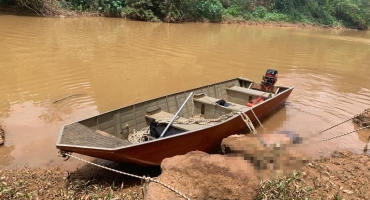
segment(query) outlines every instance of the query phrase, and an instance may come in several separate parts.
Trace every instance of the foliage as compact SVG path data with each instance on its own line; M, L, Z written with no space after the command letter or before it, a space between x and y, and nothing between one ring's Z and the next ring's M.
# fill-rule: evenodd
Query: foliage
M185 21L194 20L195 12L195 0L163 0L159 5L160 14L162 19L167 22L181 22Z
M201 1L197 1L195 5L196 14L196 18L199 19L207 19L213 21L219 21L221 20L221 16L223 11L223 7L220 1L218 0L199 0Z
M370 0L0 0L0 7L6 8L16 7L22 9L27 9L43 15L54 14L58 14L63 10L78 12L98 12L106 16L118 16L147 21L182 22L189 21L207 21L218 22L224 20L230 21L251 20L256 20L305 23L333 26L342 26L360 29L368 29L370 24Z
M11 7L15 5L15 1L13 0L0 0L0 7Z
M267 12L268 12L266 8L262 6L259 6L257 7L253 10L252 15L256 18L264 18L266 16Z
M239 16L243 16L244 11L242 7L235 5L231 5L231 6L224 10L224 14L225 14L236 17Z
M307 199L311 193L312 189L303 183L302 184L301 177L301 172L295 172L287 176L273 180L269 180L261 182L259 191L257 197L258 200L273 199Z
M123 9L122 8L121 16L128 17L134 19L147 21L158 22L159 20L155 15L153 11L153 7L155 6L152 1L146 0L137 0L139 1L133 0L126 0L126 2L127 6Z

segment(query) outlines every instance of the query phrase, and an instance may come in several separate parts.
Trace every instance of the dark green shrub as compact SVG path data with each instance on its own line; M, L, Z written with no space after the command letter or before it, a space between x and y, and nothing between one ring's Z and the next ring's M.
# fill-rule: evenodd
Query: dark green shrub
M257 7L253 10L252 15L256 18L264 18L264 17L267 13L268 12L266 8L262 6L259 6Z
M244 12L245 12L243 8L239 6L233 5L224 10L224 14L225 14L236 17L237 16L243 16Z
M337 0L333 2L335 3L334 4L335 10L334 8L336 19L342 20L345 25L347 26L356 28L361 29L367 29L369 23L366 18L366 13L359 8L358 5L354 4L354 3L347 0L348 1L342 1Z
M13 0L0 0L0 7L11 7L16 5L16 2Z
M218 0L200 0L202 1L197 1L197 3L195 5L196 15L197 19L207 19L211 21L221 21L221 17L223 12L223 7L220 1Z
M273 12L274 13L267 13L263 18L264 20L269 21L276 21L289 22L290 20L289 16L285 14Z
M159 5L159 12L160 14L162 19L167 22L178 22L194 20L196 14L195 7L195 0L163 0Z
M140 20L157 22L160 21L156 15L154 14L153 10L155 7L151 0L126 0L126 7L122 9L121 16L126 17L133 19Z

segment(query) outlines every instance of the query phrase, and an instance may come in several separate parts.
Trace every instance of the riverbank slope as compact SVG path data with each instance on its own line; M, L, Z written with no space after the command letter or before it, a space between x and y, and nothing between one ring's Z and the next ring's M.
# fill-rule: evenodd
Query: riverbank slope
M80 199L144 199L144 195L147 185L142 183L139 179L132 178L89 165L69 173L59 168L45 169L40 168L36 169L26 167L12 168L8 168L0 170L0 197L3 199L63 199L69 198ZM329 198L334 199L368 199L370 196L370 159L369 155L360 155L349 152L335 152L329 157L320 159L311 162L299 170L281 178L266 180L261 182L256 199L287 199L296 198L325 199ZM142 168L122 166L116 163L105 164L105 165L118 170L134 173L143 176L157 176L160 172L159 168Z
M73 17L80 16L96 16L119 17L145 21L158 22L203 22L226 23L265 24L276 24L280 26L287 24L295 24L313 27L348 28L367 30L370 24L370 3L366 0L357 0L339 1L335 0L323 1L318 0L295 2L297 1L275 0L261 0L253 1L231 0L204 0L194 1L190 0L182 1L143 1L123 0L101 1L88 1L84 0L80 1L70 0L54 1L38 0L34 1L24 0L0 0L0 8L13 11L26 10L41 16Z

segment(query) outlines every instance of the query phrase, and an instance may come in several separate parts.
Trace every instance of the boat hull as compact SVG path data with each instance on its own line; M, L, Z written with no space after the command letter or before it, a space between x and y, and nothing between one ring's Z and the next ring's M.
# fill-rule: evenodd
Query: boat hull
M115 161L132 163L142 165L160 165L163 159L178 155L182 155L192 151L201 151L209 153L212 153L218 150L223 139L231 135L245 133L248 129L247 125L239 115L236 115L228 119L215 125L211 125L205 128L198 130L190 131L176 135L166 137L138 144L111 149L107 148L94 148L71 146L66 146L60 145L56 148L66 152L73 152L98 158ZM284 105L291 93L293 89L292 87L277 95L273 98L269 99L262 103L253 107L253 111L259 120L262 120L270 115ZM258 122L251 110L245 112L254 124L258 124Z

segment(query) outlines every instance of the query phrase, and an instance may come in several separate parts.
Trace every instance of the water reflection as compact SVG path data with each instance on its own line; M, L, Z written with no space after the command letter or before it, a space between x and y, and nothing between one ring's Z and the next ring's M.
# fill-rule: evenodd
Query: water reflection
M14 145L8 146L6 146L6 143L5 145L0 147L0 158L1 162L0 163L0 167L4 167L9 165L13 162L15 158L11 155L11 153L14 149L15 147Z

